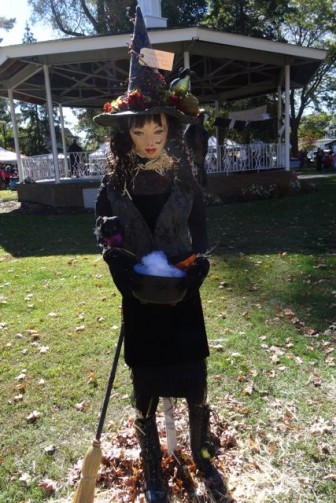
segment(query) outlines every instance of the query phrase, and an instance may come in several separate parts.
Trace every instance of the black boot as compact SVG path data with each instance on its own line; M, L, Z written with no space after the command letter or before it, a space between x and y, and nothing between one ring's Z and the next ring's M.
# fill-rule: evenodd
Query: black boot
M162 478L161 461L161 452L155 416L153 415L145 419L136 419L135 421L136 433L141 450L141 455L143 462L144 475L146 488L145 493L147 503L169 503L167 491Z
M203 475L205 479L205 483L213 498L217 501L223 503L228 503L230 500L225 482L216 467L212 464L211 459L214 453L210 438L210 425L209 421L210 415L209 405L198 405L194 404L189 406L190 439L191 449L194 461L197 467Z

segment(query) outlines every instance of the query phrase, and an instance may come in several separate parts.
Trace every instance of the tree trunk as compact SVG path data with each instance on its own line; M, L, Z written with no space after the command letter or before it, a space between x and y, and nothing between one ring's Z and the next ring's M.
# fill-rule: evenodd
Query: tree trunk
M292 155L295 156L297 155L299 151L298 144L298 136L299 120L296 118L292 118L291 121L291 141Z

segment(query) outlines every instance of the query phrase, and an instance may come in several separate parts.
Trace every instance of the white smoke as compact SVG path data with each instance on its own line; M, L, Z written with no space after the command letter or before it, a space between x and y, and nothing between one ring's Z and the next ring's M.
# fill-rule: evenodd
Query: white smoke
M134 265L134 270L138 273L144 275L156 276L167 277L183 277L187 274L180 269L168 263L167 258L164 252L160 251L155 251L147 255L142 258L142 263Z

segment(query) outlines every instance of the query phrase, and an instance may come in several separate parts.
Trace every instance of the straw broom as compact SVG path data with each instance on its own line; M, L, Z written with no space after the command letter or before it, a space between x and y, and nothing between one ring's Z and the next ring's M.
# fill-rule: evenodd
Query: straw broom
M109 401L115 377L123 340L124 332L124 326L122 324L117 346L109 379L103 405L95 438L85 455L82 468L81 478L73 498L72 503L93 503L97 476L102 457L101 443L100 441Z

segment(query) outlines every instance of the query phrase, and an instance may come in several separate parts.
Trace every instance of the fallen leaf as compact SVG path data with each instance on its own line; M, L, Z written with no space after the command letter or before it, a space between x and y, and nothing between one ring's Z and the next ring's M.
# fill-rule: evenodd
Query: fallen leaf
M31 476L27 473L22 473L20 477L19 476L19 481L24 483L27 485L25 486L30 486L32 482L32 480Z
M31 424L35 423L40 416L40 414L39 412L35 410L27 416L26 417L27 422Z
M49 494L51 494L55 492L56 490L56 482L50 479L44 479L40 481L38 485L45 491Z
M50 445L46 447L45 446L44 452L49 455L50 455L54 454L56 450L56 446L53 444Z
M96 384L97 382L97 374L96 376L95 372L90 372L88 376L88 383L91 384Z
M36 330L28 330L28 335L30 335L32 339L32 340L36 340L40 339L40 335L38 331Z
M76 404L75 406L76 410L80 411L81 412L86 412L86 411L89 407L89 403L84 400L84 401L81 402Z
M14 378L18 381L21 381L25 379L26 378L26 374L24 373L22 373L20 374Z
M26 386L27 386L25 382L21 382L15 386L16 389L22 393L25 392Z
M249 382L245 387L243 390L243 394L244 393L248 395L251 395L253 393L254 389L254 384L253 382Z
M336 471L335 473L331 473L323 477L323 480L332 480L336 482Z
M290 318L294 316L295 315L294 311L290 308L287 308L283 310L282 313L285 317Z

